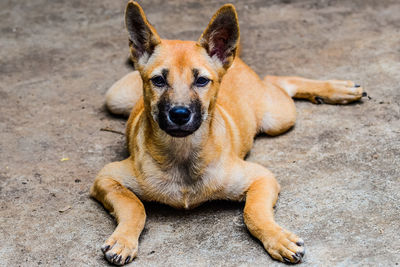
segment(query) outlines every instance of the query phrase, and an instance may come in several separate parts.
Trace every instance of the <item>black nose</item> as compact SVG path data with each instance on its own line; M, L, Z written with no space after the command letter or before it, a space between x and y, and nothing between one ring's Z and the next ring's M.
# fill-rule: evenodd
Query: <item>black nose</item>
M169 111L169 117L171 121L178 125L183 125L187 123L190 120L191 114L190 110L187 108L182 106L178 106L173 108Z

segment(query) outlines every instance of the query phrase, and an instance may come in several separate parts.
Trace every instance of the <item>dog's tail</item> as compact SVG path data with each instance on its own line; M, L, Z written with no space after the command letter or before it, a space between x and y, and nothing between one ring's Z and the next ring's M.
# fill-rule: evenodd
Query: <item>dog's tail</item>
M106 94L106 105L109 111L114 114L128 117L133 107L142 95L142 89L143 85L141 77L138 71L134 71L129 73L119 80L112 85L108 90Z

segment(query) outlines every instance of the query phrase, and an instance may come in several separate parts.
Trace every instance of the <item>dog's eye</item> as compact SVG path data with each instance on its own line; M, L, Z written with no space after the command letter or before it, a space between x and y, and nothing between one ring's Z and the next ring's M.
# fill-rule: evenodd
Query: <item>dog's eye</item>
M207 85L210 81L208 78L202 77L198 77L195 83L195 85L198 87L203 87Z
M151 78L151 82L154 83L152 84L158 87L163 87L167 84L166 83L165 79L161 76L157 75L159 76L153 76L155 77Z

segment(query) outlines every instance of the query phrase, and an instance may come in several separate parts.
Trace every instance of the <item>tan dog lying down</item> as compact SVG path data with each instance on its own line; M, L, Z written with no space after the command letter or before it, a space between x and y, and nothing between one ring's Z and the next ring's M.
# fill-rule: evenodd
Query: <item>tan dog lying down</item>
M121 265L131 262L137 254L139 236L145 224L146 214L141 200L161 202L177 208L191 209L208 200L221 199L245 201L244 221L251 234L260 240L270 255L276 260L294 263L301 262L304 252L304 242L294 234L282 228L274 221L273 210L280 188L273 174L263 166L242 160L251 148L254 136L258 133L277 135L286 131L294 125L296 117L295 105L291 97L307 99L315 103L322 100L327 103L345 104L360 99L364 94L362 88L350 81L318 81L295 77L280 77L268 76L262 81L237 55L239 32L237 15L233 5L227 4L218 10L197 42L161 39L154 28L149 24L141 7L135 2L129 2L126 11L126 25L129 33L131 56L137 70L122 78L107 92L107 105L112 112L118 114L130 114L126 134L130 157L125 160L108 164L99 173L91 190L91 196L103 204L118 221L118 226L102 247L105 257L112 263Z

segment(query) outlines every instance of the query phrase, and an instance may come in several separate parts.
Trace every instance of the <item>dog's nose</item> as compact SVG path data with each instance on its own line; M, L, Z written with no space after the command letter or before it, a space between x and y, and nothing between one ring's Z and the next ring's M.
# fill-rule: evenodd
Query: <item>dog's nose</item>
M190 119L191 115L191 111L187 108L182 106L178 106L173 108L169 111L169 117L171 121L178 125L183 125L187 123Z

